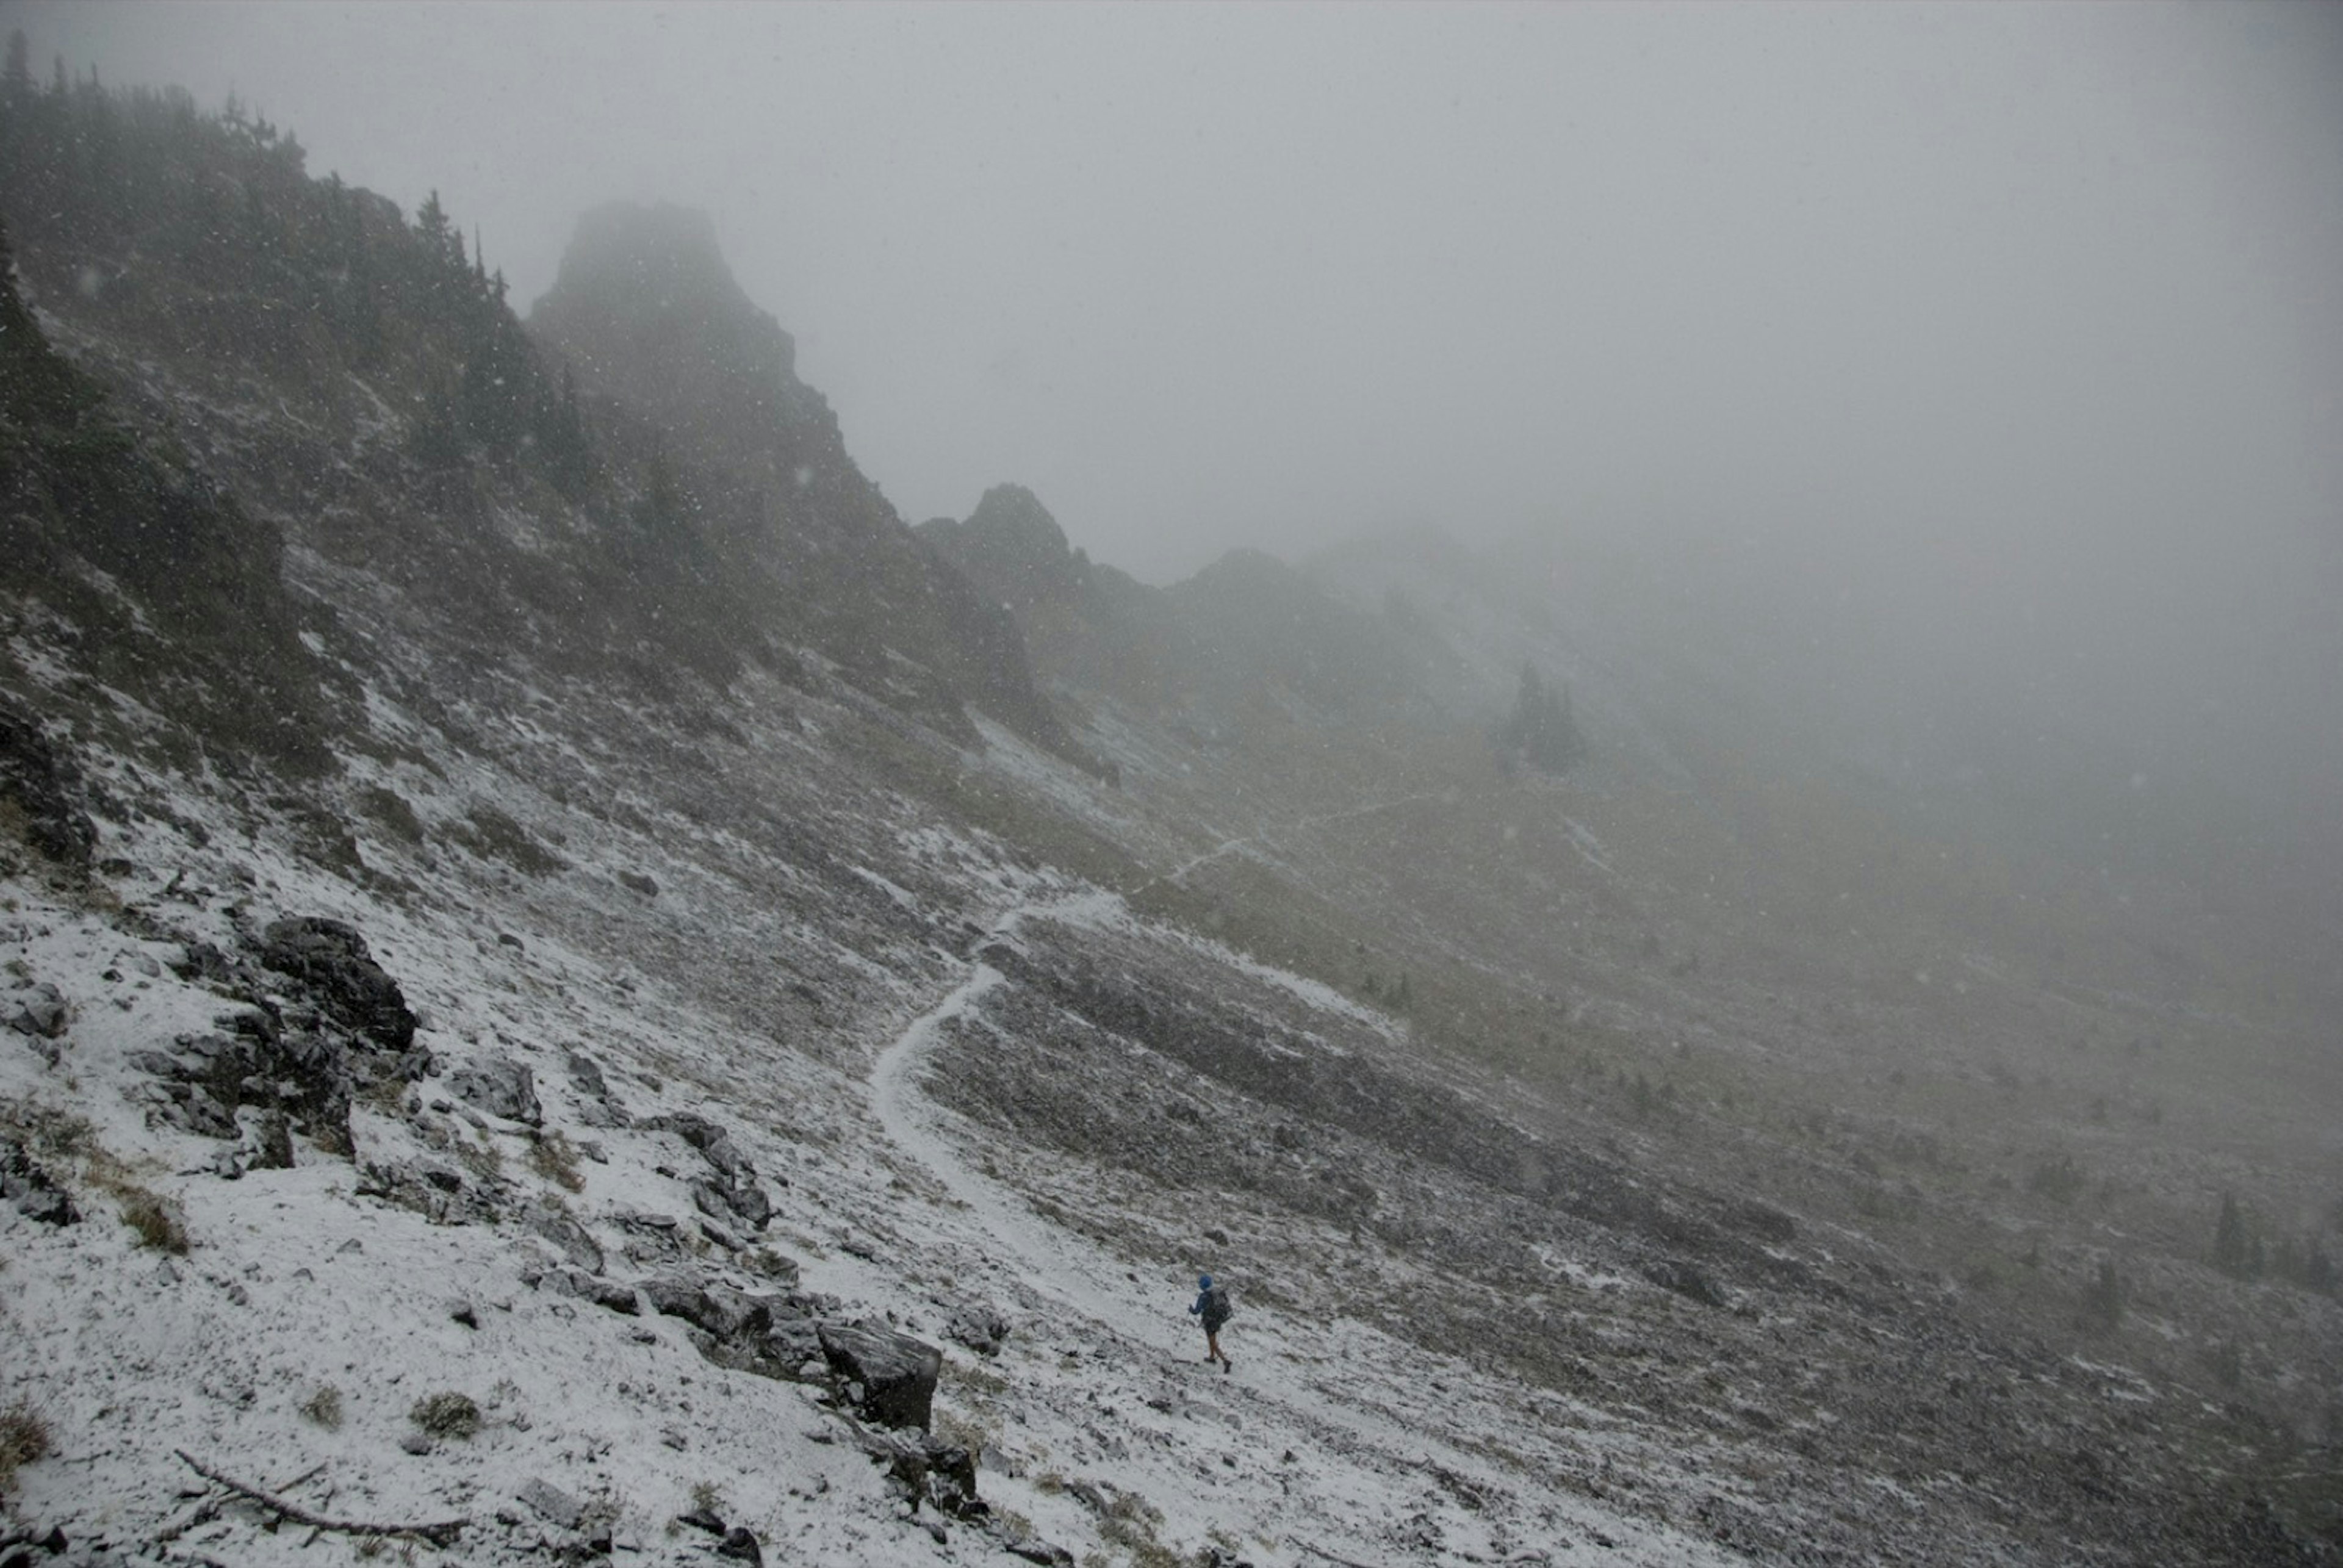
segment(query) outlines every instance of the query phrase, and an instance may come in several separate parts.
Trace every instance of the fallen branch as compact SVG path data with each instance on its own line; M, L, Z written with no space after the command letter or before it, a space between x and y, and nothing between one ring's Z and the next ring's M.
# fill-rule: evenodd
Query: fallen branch
M322 1531L364 1536L390 1537L411 1536L441 1547L452 1545L469 1520L459 1519L418 1524L374 1523L330 1520L313 1513L292 1502L236 1480L207 1466L182 1449L174 1452L201 1476L291 1521Z
M1372 1565L1363 1563L1328 1553L1321 1549L1294 1538L1288 1537L1290 1543L1325 1561L1342 1565L1342 1568L1372 1568Z

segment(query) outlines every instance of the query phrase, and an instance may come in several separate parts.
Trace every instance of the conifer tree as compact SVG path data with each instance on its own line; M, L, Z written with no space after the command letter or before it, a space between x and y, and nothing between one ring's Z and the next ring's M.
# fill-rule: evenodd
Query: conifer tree
M2098 1264L2095 1278L2084 1293L2082 1308L2084 1321L2087 1326L2105 1331L2112 1331L2119 1324L2124 1312L2126 1292L2121 1278L2111 1261L2102 1260Z
M417 210L415 228L424 243L427 253L435 263L445 263L451 242L460 249L460 239L457 238L435 187Z
M2225 1271L2247 1278L2258 1273L2258 1242L2243 1211L2232 1192L2223 1192L2211 1258L2215 1265Z
M1584 759L1587 748L1574 720L1567 688L1558 693L1544 681L1532 663L1523 663L1514 709L1494 739L1502 760L1509 766L1515 760L1524 760L1545 773L1560 774Z
M30 102L35 93L29 68L29 47L26 36L21 27L11 31L6 48L5 71L0 73L0 99L13 109Z

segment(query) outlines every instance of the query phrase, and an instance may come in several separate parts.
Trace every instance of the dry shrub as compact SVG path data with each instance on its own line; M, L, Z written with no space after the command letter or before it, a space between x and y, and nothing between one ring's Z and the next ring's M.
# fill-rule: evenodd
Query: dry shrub
M560 1131L550 1131L542 1134L528 1146L528 1162L537 1173L572 1193L581 1192L586 1183L578 1164L579 1155L575 1146Z
M17 1468L38 1461L48 1455L52 1449L51 1436L45 1421L25 1402L20 1401L0 1414L0 1497L5 1497L14 1486Z
M140 1245L175 1255L184 1255L189 1251L189 1241L177 1206L156 1193L141 1188L130 1187L121 1192L120 1216L137 1233Z

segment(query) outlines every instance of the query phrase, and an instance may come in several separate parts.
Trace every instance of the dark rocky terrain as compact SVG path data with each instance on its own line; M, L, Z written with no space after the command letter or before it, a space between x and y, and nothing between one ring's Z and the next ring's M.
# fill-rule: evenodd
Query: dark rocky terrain
M2016 849L1888 787L1735 643L1605 566L1375 538L1299 568L1246 553L1162 590L1082 558L1035 496L1004 485L961 520L904 526L690 214L607 208L525 324L448 223L308 176L291 139L161 95L87 88L0 104L0 209L16 266L0 297L0 987L1 1561L287 1562L387 1540L464 1560L1312 1562L2328 1563L2343 1549L2334 987L2296 906L2249 880ZM1567 686L1591 755L1560 777L1504 764L1490 744L1525 661ZM1204 1375L1182 1305L1200 1268L1235 1282L1234 1372Z

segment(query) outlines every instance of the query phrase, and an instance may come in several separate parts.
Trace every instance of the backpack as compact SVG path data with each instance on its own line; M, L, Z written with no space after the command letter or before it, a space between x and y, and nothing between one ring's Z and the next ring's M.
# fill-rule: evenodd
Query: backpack
M1214 1332L1232 1316L1233 1305L1225 1286L1217 1282L1206 1292L1202 1318L1206 1328Z

